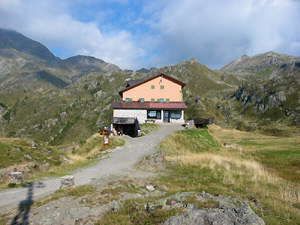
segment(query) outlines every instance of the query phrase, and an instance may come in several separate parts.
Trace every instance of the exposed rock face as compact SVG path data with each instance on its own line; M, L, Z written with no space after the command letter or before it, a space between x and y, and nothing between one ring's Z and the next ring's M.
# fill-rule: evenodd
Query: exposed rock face
M162 225L196 225L217 224L224 225L239 224L260 225L266 223L258 216L255 213L251 208L248 202L238 199L224 196L216 196L203 192L203 193L195 195L195 199L193 204L186 204L186 208L188 209L188 212L182 215L169 218ZM175 199L177 201L176 204L184 202L184 200L193 195L192 193L179 193L175 195L167 198L171 199ZM197 204L206 203L208 205L203 208L205 209L200 209L197 205ZM216 203L214 208L208 206L210 202Z
M242 85L235 91L232 97L243 104L244 108L251 107L249 106L254 106L256 112L261 114L265 112L267 109L276 107L277 108L281 107L284 101L286 101L286 96L284 91L280 91L273 89L270 90L261 86L251 87L253 86L247 86Z
M255 214L252 210L248 212L247 211L243 212L235 212L235 210L212 209L198 210L197 209L189 212L180 216L171 217L162 224L165 225L198 225L217 224L224 225L241 224L258 225L265 224L263 220Z
M13 172L9 174L10 180L11 178L11 183L14 184L19 184L23 183L23 176L22 172Z

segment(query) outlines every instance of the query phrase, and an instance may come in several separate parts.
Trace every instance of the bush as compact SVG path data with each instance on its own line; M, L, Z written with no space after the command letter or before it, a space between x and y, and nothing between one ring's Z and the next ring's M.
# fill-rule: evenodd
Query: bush
M7 107L4 103L0 102L0 106L6 109L7 109Z
M8 110L3 116L3 118L9 122L10 122L11 118L10 117L10 110Z
M7 137L11 138L9 137L14 137L16 134L16 132L9 132L7 135Z

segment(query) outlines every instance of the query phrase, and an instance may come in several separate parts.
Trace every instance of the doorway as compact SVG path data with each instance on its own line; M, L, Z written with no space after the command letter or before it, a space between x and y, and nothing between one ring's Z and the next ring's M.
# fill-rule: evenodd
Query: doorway
M163 113L163 122L168 122L169 124L170 118L170 111L166 110L164 110Z

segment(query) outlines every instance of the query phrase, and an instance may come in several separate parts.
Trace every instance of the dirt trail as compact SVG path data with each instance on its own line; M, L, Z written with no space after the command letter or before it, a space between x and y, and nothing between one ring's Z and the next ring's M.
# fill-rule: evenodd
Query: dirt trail
M105 178L106 176L117 175L130 175L134 170L134 166L142 157L154 152L158 143L164 138L175 131L183 129L182 125L168 124L158 125L158 129L145 136L138 138L126 138L126 145L117 148L110 153L108 158L100 161L92 166L78 170L71 175L75 175L75 185L81 185L86 184L90 182L94 179ZM0 192L0 207L15 207L21 202L26 200L28 196L28 188L19 188L17 189L11 189ZM50 194L59 189L60 183L60 178L48 178L35 182L32 186L32 199L34 200L46 195Z

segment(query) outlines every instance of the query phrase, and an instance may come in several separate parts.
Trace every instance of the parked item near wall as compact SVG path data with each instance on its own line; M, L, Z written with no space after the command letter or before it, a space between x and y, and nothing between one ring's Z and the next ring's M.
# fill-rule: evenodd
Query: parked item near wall
M214 119L215 118L204 119L206 118L191 118L193 119L188 119L186 123L186 128L189 129L194 129L196 128L205 126L213 123Z

